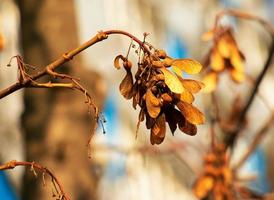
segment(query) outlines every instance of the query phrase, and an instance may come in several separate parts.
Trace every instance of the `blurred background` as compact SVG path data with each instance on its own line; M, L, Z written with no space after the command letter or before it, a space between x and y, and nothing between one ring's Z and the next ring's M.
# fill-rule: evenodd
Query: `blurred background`
M190 188L202 167L203 157L209 149L210 136L208 131L209 123L198 127L198 133L195 137L175 132L174 138L167 130L167 137L161 146L150 146L149 133L142 124L136 140L135 135L138 113L132 109L130 101L126 101L119 93L119 85L124 75L123 71L117 71L113 66L113 61L116 55L126 53L131 41L124 36L110 36L109 38L85 51L59 70L81 78L81 82L89 91L106 118L104 135L100 127L93 137L90 160L88 156L89 150L86 145L93 126L85 104L83 95L75 91L68 90L24 89L0 100L0 163L12 160L35 161L52 170L60 180L71 199L79 200L136 199L155 199L159 200L176 199L195 199ZM213 26L215 15L221 10L228 7L241 9L263 17L273 23L274 0L266 0L131 0L0 0L0 88L4 88L16 81L17 73L16 62L13 61L11 67L6 67L11 57L18 54L24 57L25 62L41 69L64 53L89 39L101 30L120 29L131 33L142 40L144 31L150 34L146 40L157 48L166 50L171 57L178 58L190 57L202 62L211 44L202 42L201 35ZM240 48L246 57L246 72L254 78L259 73L265 61L270 40L264 29L256 23L228 17L223 20L223 24L230 24L235 28L236 38ZM42 178L35 178L31 170L18 167L11 171L0 172L0 200L15 200L50 199L52 195L52 186L48 177L45 187L42 183ZM272 128L269 134L251 157L242 170L247 175L254 174L258 176L258 180L246 185L260 193L274 191L274 172L273 168L274 154L271 147L274 143ZM234 152L235 161L245 151L249 143L271 113L260 98L256 98L249 115L249 123ZM248 83L237 86L225 77L220 86L224 92L219 97L225 113L231 106L231 99L240 93L245 99L249 87ZM273 109L274 105L273 82L273 67L264 80L259 92ZM209 113L210 99L206 94L198 94L195 103L205 113ZM136 62L133 51L131 59Z

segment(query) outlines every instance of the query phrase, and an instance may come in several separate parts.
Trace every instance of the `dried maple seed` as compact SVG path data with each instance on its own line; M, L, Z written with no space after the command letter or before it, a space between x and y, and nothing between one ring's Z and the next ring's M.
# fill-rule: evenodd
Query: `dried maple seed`
M177 71L178 72L179 70L179 74L178 74L180 77L183 71L190 74L196 74L200 72L202 68L202 65L197 61L190 59L177 59L172 62L172 67L175 72Z
M165 93L161 95L161 97L163 100L163 101L168 103L172 102L172 97L166 93Z
M204 90L206 92L213 92L216 88L218 79L217 78L222 72L227 71L229 72L231 78L234 82L239 83L243 81L245 77L244 70L244 63L245 59L241 51L240 51L234 38L230 27L225 27L219 26L215 31L214 44L208 55L206 59L207 61L205 65L208 69L204 77L203 81L206 86Z
M161 61L153 61L152 64L152 66L156 68L160 68L164 67L164 63Z
M159 58L161 59L165 59L167 55L165 51L163 50L158 50L157 53Z
M128 60L127 60L123 62L123 65L125 69L131 69L132 67L132 63Z
M127 99L128 99L132 98L133 94L133 80L132 73L129 71L127 71L126 75L120 84L119 89L120 89L120 93Z
M172 92L179 94L181 94L184 90L184 89L180 81L177 77L176 75L175 75L171 72L165 68L161 68L161 70L164 75L165 79L165 83L171 91Z
M225 147L223 143L218 143L212 148L210 152L207 153L204 159L204 167L203 172L200 176L195 183L193 187L193 191L195 195L198 199L206 199L210 197L214 199L227 199L229 200L236 199L235 192L233 186L233 179L234 179L232 171L229 166L228 158L227 153Z
M146 93L146 99L145 97L146 102L146 106L148 113L151 116L149 117L156 118L158 116L161 110L161 106L160 101L157 97L155 97L151 90L152 89L148 89Z
M120 69L121 67L119 62L121 61L119 60L125 61L125 58L121 55L120 55L116 56L116 58L114 60L114 66L116 69Z
M204 84L201 82L195 80L187 79L179 78L182 84L185 89L192 93L196 93L200 91L203 87L204 89Z
M208 176L204 176L199 179L194 187L193 191L197 198L201 199L205 198L212 189L214 185L214 179L212 177Z
M190 123L186 120L184 120L184 123L178 123L178 126L181 131L189 135L196 135L197 131L197 127L193 124Z
M151 129L151 133L150 140L152 145L154 144L158 144L162 143L163 139L164 141L166 130L166 126L165 122L166 122L164 113L163 113L158 117L157 118L154 124Z
M205 119L204 115L195 107L193 105L181 101L176 104L176 105L179 109L186 119L188 121L192 124L196 125L204 123Z
M165 65L165 67L170 67L172 65L173 61L173 59L167 56L163 61L163 62Z
M164 51L152 48L153 52L148 53L144 51L137 65L138 67L134 76L135 80L133 80L133 76L131 72L132 64L127 58L120 55L115 58L114 66L119 70L120 66L119 60L123 60L123 66L127 73L120 85L120 93L127 99L132 99L133 108L136 109L138 105L141 110L139 114L137 128L138 130L140 124L144 119L147 129L150 129L150 139L152 144L158 144L162 143L165 137L166 129L166 122L168 123L172 133L179 127L179 130L189 135L195 135L197 132L196 124L201 124L204 120L203 114L196 108L192 104L194 97L192 93L197 93L202 87L202 83L192 80L186 80L182 78L182 71L187 72L196 73L200 70L201 66L198 62L190 59L177 59L175 60L167 56ZM167 68L172 66L171 70L167 69ZM184 103L188 103L190 105L184 105ZM174 107L176 106L180 109L178 110Z
M164 75L162 74L157 74L155 77L156 81L164 81L165 79Z

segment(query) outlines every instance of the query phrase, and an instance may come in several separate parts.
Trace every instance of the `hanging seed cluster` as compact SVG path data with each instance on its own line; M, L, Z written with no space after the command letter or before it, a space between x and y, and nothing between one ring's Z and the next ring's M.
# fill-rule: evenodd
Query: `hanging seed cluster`
M233 175L232 171L229 167L228 158L224 144L220 143L215 146L211 151L207 153L204 159L204 170L201 176L199 177L194 185L193 190L194 193L198 199L206 199L212 197L212 199L229 200L235 199L234 193L232 188L233 184Z
M244 69L244 65L245 57L239 49L235 39L234 38L231 27L218 26L214 31L210 31L204 34L203 37L204 40L208 40L213 39L213 46L209 52L206 59L205 66L207 70L206 74L203 80L206 86L204 92L211 92L216 89L218 80L218 76L224 71L228 71L231 78L234 82L239 83L243 81L245 77Z
M135 110L138 106L140 109L139 118L137 126L137 132L141 121L145 121L146 126L150 131L150 138L151 144L159 144L163 142L166 132L166 123L168 124L172 133L173 134L178 127L183 132L190 135L195 135L197 131L196 125L204 123L205 119L203 113L196 108L193 104L194 98L193 94L199 92L203 86L202 82L190 79L184 79L182 76L183 72L194 74L199 72L202 68L201 64L194 60L188 59L173 59L167 56L163 50L154 50L154 53L145 53L138 64L138 68L133 77L132 70L132 64L127 57L120 55L117 56L114 61L114 65L117 69L124 68L126 72L126 74L120 84L120 93L127 99L132 99L132 105ZM173 71L173 72L169 70L170 67Z

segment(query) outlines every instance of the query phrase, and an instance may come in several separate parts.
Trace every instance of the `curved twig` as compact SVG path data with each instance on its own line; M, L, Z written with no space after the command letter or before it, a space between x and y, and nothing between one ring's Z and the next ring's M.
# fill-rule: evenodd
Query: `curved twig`
M274 52L274 36L272 36L272 40L269 52L268 57L264 66L256 81L253 89L247 102L245 106L240 114L239 118L237 122L235 130L232 131L227 133L226 142L227 146L233 146L235 141L237 137L239 132L241 131L244 126L244 121L249 110L257 93L263 79L268 69L271 65L272 60Z
M268 121L265 124L259 131L255 136L252 142L249 146L248 150L246 152L233 168L234 172L235 171L241 167L246 161L256 148L257 146L262 140L271 126L272 124L273 126L274 118L274 114L272 111L272 114Z
M59 199L62 200L70 200L70 198L68 196L64 191L63 187L57 177L48 169L39 164L34 162L30 162L18 161L12 160L14 161L9 161L8 163L1 165L0 166L0 170L4 170L13 169L18 166L23 166L30 167L33 172L34 172L35 176L37 175L35 171L35 169L39 170L40 171L44 174L44 173L49 175L50 176L52 180L51 180L55 189L55 190L59 195Z
M77 55L86 49L95 44L108 38L108 35L117 34L123 35L127 36L139 44L143 51L149 54L150 54L150 51L148 47L140 40L136 37L131 34L124 31L118 30L109 30L109 31L102 32L104 31L98 33L93 37L89 40L78 47L64 54L56 60L48 65L43 70L32 76L21 81L19 81L0 91L0 99L18 90L28 86L31 82L33 80L39 79L40 78L51 73L65 63L73 59L73 57Z
M213 30L215 30L218 25L219 22L222 17L226 15L232 16L244 19L256 21L263 25L268 32L273 36L274 36L274 29L273 25L266 20L258 16L246 12L240 11L242 10L232 9L227 9L223 10L217 14L215 19L214 28Z

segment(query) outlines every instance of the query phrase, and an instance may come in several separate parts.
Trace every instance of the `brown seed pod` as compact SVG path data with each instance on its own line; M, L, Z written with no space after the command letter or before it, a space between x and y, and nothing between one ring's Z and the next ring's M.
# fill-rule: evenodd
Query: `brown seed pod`
M123 96L128 99L133 98L132 103L134 109L137 109L138 104L141 109L137 126L138 128L146 115L146 127L151 130L151 137L150 139L152 144L159 144L164 140L166 128L166 122L168 123L173 135L178 126L181 132L183 132L189 135L194 135L197 133L197 129L196 125L204 122L204 116L197 108L192 105L194 98L193 94L201 90L203 84L194 80L186 80L182 78L182 71L186 72L197 73L200 69L201 65L196 61L189 59L173 59L167 56L163 50L155 50L149 54L144 53L144 55L139 57L138 68L134 76L136 80L133 80L131 72L132 64L127 58L121 55L116 57L115 62L116 68L120 68L120 60L122 60L123 66L127 72L127 74L120 85L120 91ZM176 106L180 109L178 110L174 107ZM170 66L172 70L168 69ZM179 74L176 73L175 68Z
M158 144L162 143L165 137L166 130L166 126L165 122L166 122L165 118L165 114L163 112L162 114L158 116L154 125L152 126L151 131L150 140L152 145L154 144Z
M161 59L165 59L167 55L165 51L163 50L158 50L157 53L159 58Z
M132 67L132 62L128 60L127 60L123 62L123 65L126 70L130 70Z
M158 116L161 110L161 106L160 101L157 97L155 97L150 88L149 88L146 93L146 97L145 98L146 102L146 106L148 113L151 116L149 117L156 118Z
M161 96L162 99L164 103L168 103L172 102L173 99L172 98L169 94L165 93L164 92Z
M160 68L164 67L164 63L161 61L153 61L152 64L153 67L156 68Z
M119 89L120 89L120 93L127 99L128 99L132 98L133 94L133 79L131 71L127 71L126 75L120 84Z
M180 101L176 104L179 109L186 119L188 121L192 124L196 125L200 124L203 124L205 120L205 118L202 112L200 111L195 107L191 104Z
M190 123L186 120L184 120L184 123L178 123L178 126L181 131L187 134L193 136L194 134L195 136L197 132L197 128L196 125Z

